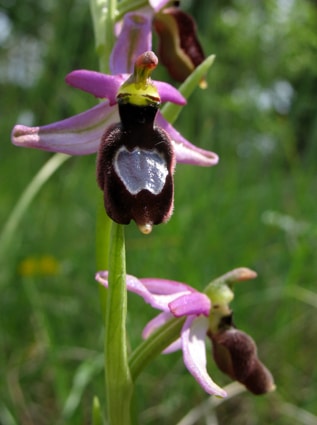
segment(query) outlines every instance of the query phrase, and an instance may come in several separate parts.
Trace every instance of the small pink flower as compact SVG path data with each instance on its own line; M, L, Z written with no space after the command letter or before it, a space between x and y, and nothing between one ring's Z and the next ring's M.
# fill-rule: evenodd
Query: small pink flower
M270 372L258 358L256 344L250 336L234 327L232 313L229 304L233 297L231 289L232 283L245 280L253 279L257 274L251 270L246 268L239 268L233 270L225 275L209 284L205 294L183 283L164 279L150 278L139 279L127 274L126 281L127 289L141 296L145 302L162 312L148 323L145 327L142 334L145 339L167 322L174 318L184 317L185 321L181 331L180 337L164 350L165 354L181 349L185 366L200 385L207 393L226 398L226 392L213 381L207 371L206 364L206 341L210 339L213 346L213 357L219 369L234 379L245 385L248 390L255 394L263 394L275 389L274 381ZM105 270L96 274L96 280L106 287L108 286L108 274Z
M149 304L153 307L163 312L148 323L143 332L143 337L146 338L159 327L174 317L186 317L181 333L180 338L165 350L166 353L182 349L184 363L188 370L207 393L216 395L222 397L226 397L226 392L214 382L207 372L206 365L206 337L209 325L208 317L211 309L211 303L208 296L183 283L162 279L139 279L128 274L126 281L128 290L137 294L143 298L145 302ZM97 281L106 286L108 285L108 272L99 272L96 276Z

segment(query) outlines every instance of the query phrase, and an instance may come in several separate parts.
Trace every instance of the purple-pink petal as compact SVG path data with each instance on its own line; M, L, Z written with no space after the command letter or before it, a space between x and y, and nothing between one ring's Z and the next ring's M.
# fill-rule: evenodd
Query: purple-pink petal
M141 278L140 280L146 287L151 293L156 294L165 295L172 294L176 294L179 296L180 293L189 293L196 292L196 290L190 286L186 284L176 281L158 278Z
M211 151L205 150L198 147L192 144L187 140L165 119L159 111L156 117L156 122L160 127L164 128L169 135L172 141L174 149L176 160L178 163L182 163L201 166L212 166L217 164L219 160L218 155Z
M154 308L164 311L169 312L168 304L180 295L184 294L189 292L187 285L179 284L184 286L183 292L172 292L171 281L165 281L162 279L139 279L131 275L127 275L126 278L127 289L130 291L135 293L143 298L145 302L149 304ZM108 271L103 271L96 274L96 280L102 284L107 287L108 285ZM153 288L158 286L159 282L156 281L161 281L161 283L167 283L165 288L156 292L152 292ZM179 282L174 282L177 284Z
M75 70L70 73L66 76L65 80L69 85L87 92L93 95L98 98L108 98L111 106L117 103L116 98L117 93L122 83L128 78L128 74L114 75L110 75L101 73L96 71L86 70Z
M84 70L74 70L66 76L65 80L69 85L87 92L98 98L108 98L111 106L117 103L116 96L119 89L123 82L127 80L130 74L124 74L110 75L101 73L96 71ZM154 80L153 83L157 88L162 102L171 102L180 105L186 105L186 100L176 88L169 84L164 82Z
M205 345L206 335L208 328L208 319L202 316L197 318L191 315L186 321L183 327L182 334L182 341L183 357L185 365L194 378L207 393L222 397L226 397L227 393L212 380L207 371L206 364L206 347Z
M186 294L178 297L174 300L169 303L170 310L175 317L179 317L183 316L194 315L198 316L202 314L208 317L210 313L211 303L210 299L204 294L199 292L194 292L190 294Z
M110 70L112 74L129 73L133 73L135 63L138 56L143 53L152 49L152 32L151 34L152 21L151 17L145 14L132 12L126 14L124 18L122 28L111 54L110 59Z
M180 105L184 105L188 102L186 100L180 92L173 86L165 82L154 80L153 81L154 85L157 87L161 100L162 104L164 102L169 102L167 101Z
M119 121L118 108L109 106L109 102L104 102L84 112L64 120L40 127L30 127L22 125L17 125L13 128L12 135L12 140L13 144L23 147L35 148L48 151L64 153L72 155L85 155L97 152L100 144L101 137L109 125Z

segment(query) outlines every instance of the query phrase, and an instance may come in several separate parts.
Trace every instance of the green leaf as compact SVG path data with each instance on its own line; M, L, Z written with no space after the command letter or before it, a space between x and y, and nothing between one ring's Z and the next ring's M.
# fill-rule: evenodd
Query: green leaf
M71 157L68 155L56 153L48 160L30 182L20 197L3 228L3 230L0 236L0 257L8 251L8 247L14 240L14 235L27 210L36 196L45 184L50 178L61 166L61 165Z
M192 93L201 82L203 78L207 73L209 69L212 65L215 59L215 55L210 55L197 67L178 89L185 98L188 99ZM177 118L183 106L181 106L168 102L162 107L161 111L166 120L173 124Z
M140 373L145 367L148 364L158 355L173 342L180 337L181 330L185 320L183 317L178 319L174 318L159 328L138 346L133 352L130 357L129 362L132 379L135 380Z
M88 384L92 381L94 375L95 375L101 371L103 367L103 356L101 354L92 359L91 358L82 363L78 368L75 374L72 387L68 397L67 398L63 410L62 416L64 419L68 419L72 416L79 405L81 401L83 393Z

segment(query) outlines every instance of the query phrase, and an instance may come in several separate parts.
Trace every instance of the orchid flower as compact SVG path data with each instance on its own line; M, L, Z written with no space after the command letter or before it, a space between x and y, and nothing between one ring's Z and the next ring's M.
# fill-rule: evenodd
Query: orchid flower
M56 123L41 127L28 127L20 125L15 126L12 133L12 140L15 145L71 154L88 154L98 151L97 172L98 183L104 194L104 202L107 213L117 223L128 224L132 218L137 224L141 232L147 234L151 232L153 225L165 222L170 218L173 208L173 174L176 161L205 166L217 163L218 159L217 155L194 146L184 139L158 112L159 104L168 101L181 105L187 102L173 86L166 83L151 80L150 74L157 65L158 61L154 53L150 51L141 54L136 60L133 74L129 76L124 74L108 75L97 72L85 70L72 71L66 78L66 82L100 98L108 98L105 102L81 114Z
M186 318L180 334L170 346L165 349L163 353L169 353L181 348L185 366L200 385L207 393L222 397L226 397L226 392L214 382L207 372L206 363L206 345L207 337L211 338L214 348L214 356L216 363L221 370L242 383L253 393L260 394L274 390L273 378L270 373L257 357L255 342L249 336L235 328L232 323L232 312L228 305L233 298L233 293L230 286L235 281L247 280L256 277L255 272L245 268L240 268L232 271L210 283L203 293L184 283L170 280L154 278L143 278L139 279L127 274L126 281L127 289L143 298L145 302L162 312L148 323L144 329L142 336L146 339L163 325L174 318ZM107 288L108 285L108 271L103 271L96 274L96 280Z
M123 20L117 24L117 41L111 54L110 61L110 68L112 73L120 73L127 69L132 73L135 60L138 55L144 51L152 49L152 25L157 32L159 41L158 46L158 55L162 64L166 66L171 76L177 81L183 82L198 65L205 59L205 55L196 35L196 26L192 17L183 11L177 6L170 6L170 0L150 0L148 6L126 14ZM201 87L207 87L204 79L201 83Z

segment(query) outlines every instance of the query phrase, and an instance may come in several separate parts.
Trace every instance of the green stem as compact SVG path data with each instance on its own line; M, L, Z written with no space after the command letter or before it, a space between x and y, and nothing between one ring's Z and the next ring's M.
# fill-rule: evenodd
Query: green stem
M109 288L107 289L100 284L100 296L102 311L105 323L104 346L105 378L108 417L110 425L130 424L130 404L132 393L132 383L129 370L127 356L126 330L127 299L125 269L125 250L124 231L123 227L111 221L104 211L104 205L100 203L97 215L96 256L97 270L109 270Z
M108 418L111 425L130 425L130 405L132 394L133 386L128 364L127 352L126 333L127 295L126 286L125 263L125 253L124 230L123 226L113 223L111 233L109 264L109 282L106 317L105 324L105 360L106 390L108 413Z
M199 84L201 80L207 73L209 69L212 65L215 59L215 55L210 55L190 74L184 82L178 89L187 100L189 97ZM166 120L173 124L177 118L181 111L183 106L178 105L168 102L162 107L161 111Z
M145 340L134 350L129 359L130 371L134 382L140 373L151 361L180 336L180 333L185 320L185 318L180 318L176 319L172 319L153 333L150 337Z
M96 260L97 270L109 270L109 289L100 287L100 296L105 328L104 350L105 378L108 421L110 425L130 425L130 408L133 386L128 365L126 334L127 299L125 265L125 244L123 227L111 221L104 211L104 207L100 205L97 212L96 241ZM93 21L97 51L99 58L99 67L101 72L109 73L109 60L115 40L114 31L117 9L117 0L91 0L90 4Z
M111 225L109 219L105 217L104 211L99 208L97 223L97 270L109 269L109 284L108 291L101 287L101 300L105 323L105 373L108 416L110 425L130 425L130 405L133 387L133 382L145 366L165 348L178 338L185 319L173 319L155 332L133 352L128 363L127 353L126 332L127 299L126 286L124 233L122 226L112 222L110 242L110 247L108 246L109 234ZM117 12L117 0L91 0L91 6L95 29L96 43L100 64L100 71L109 72L109 60L114 42L114 27L115 21L122 18L126 13L147 4L144 0L124 0L118 4L118 14ZM186 81L181 88L184 95L188 97L212 64L214 57L209 57ZM163 109L166 118L173 122L180 112L180 108L167 104ZM109 263L106 261L109 254Z

